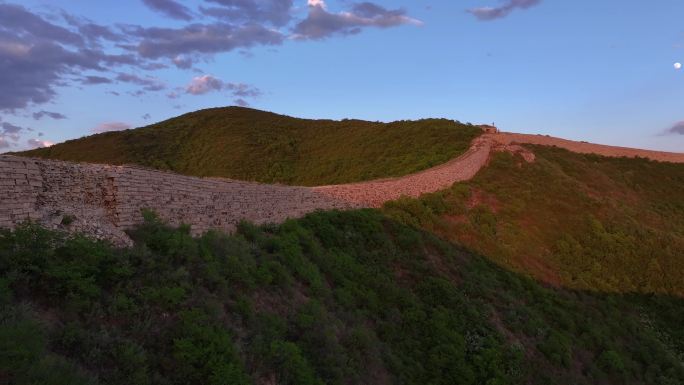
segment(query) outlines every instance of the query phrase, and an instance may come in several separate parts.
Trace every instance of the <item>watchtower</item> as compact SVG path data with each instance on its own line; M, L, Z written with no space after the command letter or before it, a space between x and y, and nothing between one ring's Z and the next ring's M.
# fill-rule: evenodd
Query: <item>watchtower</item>
M497 133L499 132L498 128L494 125L488 125L484 124L477 127L480 127L483 131L485 133Z

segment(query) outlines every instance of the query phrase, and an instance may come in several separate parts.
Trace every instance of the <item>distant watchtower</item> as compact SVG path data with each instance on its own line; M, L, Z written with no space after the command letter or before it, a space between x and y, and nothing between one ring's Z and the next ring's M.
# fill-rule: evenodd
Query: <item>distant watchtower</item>
M482 124L484 125L478 125L483 131L485 133L498 133L499 131L497 127L494 124L490 125Z

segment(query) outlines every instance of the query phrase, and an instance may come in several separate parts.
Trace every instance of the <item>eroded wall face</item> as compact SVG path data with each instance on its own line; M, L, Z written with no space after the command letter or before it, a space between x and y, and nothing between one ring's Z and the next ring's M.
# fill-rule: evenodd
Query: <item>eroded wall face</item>
M117 166L86 164L0 155L0 227L11 227L30 219L52 228L62 228L113 241L121 246L132 243L124 231L142 221L141 209L152 209L164 220L172 225L189 224L194 234L200 234L212 228L232 232L239 221L244 219L257 224L282 222L288 218L296 218L315 210L344 209L381 206L385 202L404 196L415 197L449 187L455 182L470 179L486 164L492 147L492 139L484 135L473 141L470 149L464 154L446 163L421 172L406 176L365 182L330 186L306 187L261 184L218 178L199 178L130 166Z
M84 164L6 156L0 156L0 227L11 227L30 219L51 227L60 227L67 221L71 229L124 244L130 241L123 231L142 221L141 209L152 209L171 224L187 223L192 226L193 233L198 234L213 228L231 232L240 220L245 219L255 223L280 222L293 217L298 217L317 209L360 207L352 203L346 203L304 187L269 185L213 178L197 178L133 167Z
M39 167L32 161L20 158L2 156L0 159L0 227L9 227L19 222L29 219L38 219L38 214L36 210L38 192L42 191L42 178Z

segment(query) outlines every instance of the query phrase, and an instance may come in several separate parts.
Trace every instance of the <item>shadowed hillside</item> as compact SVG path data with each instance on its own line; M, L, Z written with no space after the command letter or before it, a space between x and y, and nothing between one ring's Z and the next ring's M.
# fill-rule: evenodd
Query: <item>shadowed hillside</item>
M649 297L612 295L550 288L495 266L487 260L425 233L385 218L373 209L348 212L320 212L276 226L257 228L244 223L234 237L213 232L192 239L186 226L172 230L147 213L147 222L132 232L136 247L120 250L83 238L64 239L62 235L30 226L0 233L0 363L0 381L16 384L287 384L296 385L351 384L616 384L683 384L682 299L664 296Z
M334 121L300 119L252 109L237 107L228 107L197 111L146 127L118 132L108 132L70 141L50 147L23 152L17 155L111 164L135 164L197 176L214 176L261 182L306 185L336 184L409 174L443 163L466 151L474 138L482 132L479 128L444 119L432 119L386 123L351 120Z
M666 293L684 297L684 164L662 163L640 159L614 158L578 154L555 148L529 145L536 155L536 161L530 164L508 153L499 153L471 181L455 184L451 189L425 196L421 200L406 199L386 204L385 211L393 218L428 230L457 243L465 245L491 258L498 263L551 283L572 288L616 292Z

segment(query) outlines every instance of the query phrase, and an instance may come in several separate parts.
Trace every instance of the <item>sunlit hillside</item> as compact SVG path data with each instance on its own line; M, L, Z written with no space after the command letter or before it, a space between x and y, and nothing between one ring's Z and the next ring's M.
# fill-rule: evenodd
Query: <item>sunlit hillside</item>
M625 293L663 293L684 297L684 164L655 162L642 159L610 158L592 155L583 155L543 146L530 146L536 155L536 162L528 163L507 153L498 153L472 181L453 185L451 189L426 196L419 200L405 200L386 204L385 212L399 221L423 228L451 241L468 247L511 269L525 273L550 284L578 289Z
M228 107L203 110L187 114L139 129L104 133L18 154L45 158L111 164L135 164L197 176L215 176L254 181L303 185L333 184L404 175L443 163L465 151L475 137L482 132L479 128L444 119L431 119L385 123L356 120L306 120L242 107Z

